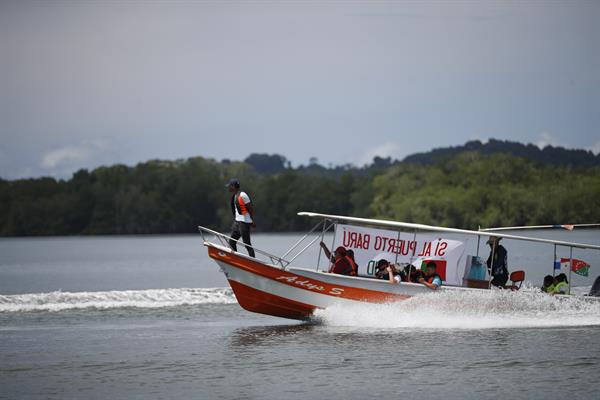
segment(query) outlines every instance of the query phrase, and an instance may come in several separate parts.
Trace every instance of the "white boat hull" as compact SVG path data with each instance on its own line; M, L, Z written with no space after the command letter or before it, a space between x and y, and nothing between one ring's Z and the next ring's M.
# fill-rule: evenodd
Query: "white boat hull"
M316 309L323 309L335 304L350 304L358 302L382 303L405 300L420 293L425 293L431 290L421 284L407 283L393 284L389 282L367 278L343 276L299 268L283 268L260 261L232 251L228 248L210 243L204 243L208 248L210 257L214 259L226 276L240 305L249 311L292 319L309 319ZM454 287L443 287L438 290L479 290Z

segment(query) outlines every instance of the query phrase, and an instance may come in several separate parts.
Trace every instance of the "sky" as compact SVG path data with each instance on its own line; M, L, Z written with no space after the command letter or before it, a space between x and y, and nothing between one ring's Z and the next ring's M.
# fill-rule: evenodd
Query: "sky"
M0 0L0 177L11 179L34 176L67 177L77 169L117 163L133 164L150 159L175 159L199 156L240 160L253 152L283 154L296 166L316 157L321 164L366 164L376 155L397 158L436 147L462 144L468 140L493 138L600 151L600 1L177 1L60 1Z

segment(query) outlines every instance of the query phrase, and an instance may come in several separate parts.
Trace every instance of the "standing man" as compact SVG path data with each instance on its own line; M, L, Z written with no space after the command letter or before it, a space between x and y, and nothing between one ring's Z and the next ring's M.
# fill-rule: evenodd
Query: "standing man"
M237 251L237 240L241 237L247 250L249 256L255 257L255 253L251 244L250 233L251 227L255 227L254 216L254 209L248 194L240 190L240 183L236 178L231 178L226 186L231 194L232 192L231 203L231 207L234 218L234 222L232 228L231 239L229 242L231 248L235 251Z
M502 288L506 285L509 277L507 266L507 250L501 245L499 243L502 238L491 235L486 243L490 246L490 254L486 263L491 276L492 276L491 285Z

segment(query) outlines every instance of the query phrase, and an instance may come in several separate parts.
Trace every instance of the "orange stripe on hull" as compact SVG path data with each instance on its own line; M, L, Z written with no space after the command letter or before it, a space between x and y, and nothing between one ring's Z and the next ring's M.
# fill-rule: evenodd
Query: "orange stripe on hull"
M224 252L214 247L208 246L209 256L214 259L263 277L276 281L283 284L313 292L346 299L358 301L364 301L374 303L382 303L409 299L409 295L385 292L362 288L329 283L314 279L308 278L266 265L258 261L245 258L230 252ZM320 289L313 287L317 285Z
M230 285L240 305L245 309L252 312L280 317L292 319L305 320L311 316L316 307L255 289L233 280L229 280Z

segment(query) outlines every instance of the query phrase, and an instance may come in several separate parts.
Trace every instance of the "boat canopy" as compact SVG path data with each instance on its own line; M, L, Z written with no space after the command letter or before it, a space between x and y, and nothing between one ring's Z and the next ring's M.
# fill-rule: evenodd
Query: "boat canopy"
M305 216L315 218L321 218L336 222L345 222L353 225L389 228L396 230L404 230L453 233L480 237L482 236L486 237L493 236L508 239L551 244L558 246L564 246L574 248L600 250L600 245L588 244L541 238L521 236L517 235L498 233L494 230L479 230L479 231L428 225L387 220L377 219L372 219L344 216L326 214L311 212L299 212L298 216Z
M565 224L543 225L533 225L523 226L503 227L481 228L480 227L479 231L489 232L493 232L511 230L517 230L540 229L561 229L572 230L575 228L587 228L600 227L600 223L586 223L584 224Z

